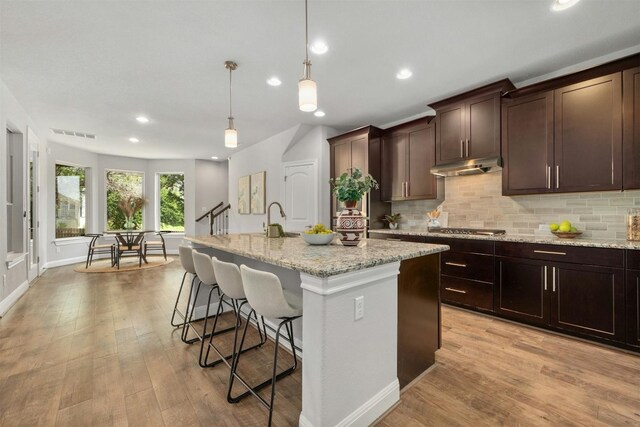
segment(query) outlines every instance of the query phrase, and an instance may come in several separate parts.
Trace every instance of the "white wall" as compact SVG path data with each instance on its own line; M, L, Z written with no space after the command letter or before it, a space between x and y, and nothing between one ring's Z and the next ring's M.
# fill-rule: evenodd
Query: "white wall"
M316 160L318 165L320 190L318 204L320 221L326 224L330 223L328 211L325 207L329 199L329 146L326 139L338 133L336 130L321 126L297 125L291 128L236 153L229 159L229 197L232 207L230 215L230 232L234 233L245 232L259 232L263 230L263 225L266 221L267 215L241 215L237 211L238 179L243 176L266 170L266 201L267 205L273 201L283 202L284 184L282 163L300 160ZM274 208L272 221L279 222L279 213Z
M196 160L195 165L196 182L195 191L195 202L193 205L194 210L196 219L222 201L225 205L229 203L228 166L228 161L218 162L203 160ZM207 219L203 219L202 221L195 223L195 234L209 234L209 224Z

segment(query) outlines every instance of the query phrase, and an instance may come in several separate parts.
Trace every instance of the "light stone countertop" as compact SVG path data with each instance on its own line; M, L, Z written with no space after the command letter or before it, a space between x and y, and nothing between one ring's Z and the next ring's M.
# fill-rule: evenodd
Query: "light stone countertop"
M531 235L522 235L508 234L491 236L481 235L461 235L437 233L430 232L426 230L398 229L395 230L385 229L370 230L370 233L393 234L397 235L420 236L466 239L512 242L544 244L576 246L621 249L627 249L640 250L640 242L636 242L624 240L618 240L590 239L578 237L571 239L561 239L555 236L544 237Z
M308 245L301 237L267 238L263 234L253 233L251 234L242 234L186 236L185 239L193 243L249 258L323 278L348 272L366 269L374 266L437 253L444 252L450 248L446 245L401 242L371 239L365 240L357 247L343 247L336 239L331 245Z

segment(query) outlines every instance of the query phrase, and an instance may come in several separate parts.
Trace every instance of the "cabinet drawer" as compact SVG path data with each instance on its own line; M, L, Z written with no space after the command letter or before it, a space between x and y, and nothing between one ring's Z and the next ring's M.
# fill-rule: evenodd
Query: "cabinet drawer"
M398 234L393 234L381 233L369 232L369 238L374 239L390 240L410 242L425 243L425 236L410 235Z
M493 310L493 286L492 284L443 275L441 275L441 299L445 302L451 302L487 310Z
M442 255L441 270L443 275L488 282L494 282L493 256L478 254L446 251Z
M627 269L640 270L640 250L627 250L626 253L626 265Z
M624 250L620 249L595 248L591 247L579 247L563 245L528 244L524 243L502 242L496 242L496 247L495 251L497 256L543 260L559 262L575 263L585 265L594 265L623 268L624 263Z
M450 246L450 250L453 252L460 252L475 253L493 255L494 251L494 242L489 240L478 240L462 238L452 238L429 236L424 239L428 243L444 244Z

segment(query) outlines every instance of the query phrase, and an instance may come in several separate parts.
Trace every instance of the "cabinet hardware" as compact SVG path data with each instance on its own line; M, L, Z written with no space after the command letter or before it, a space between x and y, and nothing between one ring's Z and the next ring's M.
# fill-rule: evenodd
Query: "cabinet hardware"
M544 273L543 271L544 277L544 290L547 291L548 287L547 280L548 282L547 275L547 266L544 266Z
M461 139L460 141L461 157L462 158L466 157L465 156L464 153L464 140Z
M556 189L560 188L559 187L559 165L556 165Z
M561 255L563 256L567 254L564 252L549 251L539 250L535 250L532 252L542 254Z
M453 288L447 287L444 289L446 290L458 293L464 294L468 293L466 291Z
M547 165L547 189L551 189L551 166Z
M469 157L470 156L469 151L470 151L469 148L469 139L466 139L466 157Z
M409 183L408 180L405 184L406 192L406 196L404 197L411 197L409 196L410 192Z
M402 241L402 239L398 238L386 238L386 240L391 241Z
M556 268L554 267L552 267L552 291L555 292L556 290Z
M468 266L465 264L458 263L452 262L445 262L446 266L447 265L453 266L466 268Z

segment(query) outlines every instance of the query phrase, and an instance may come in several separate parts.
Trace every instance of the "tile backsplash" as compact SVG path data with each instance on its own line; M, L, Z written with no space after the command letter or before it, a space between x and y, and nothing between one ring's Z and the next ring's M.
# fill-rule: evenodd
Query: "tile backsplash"
M629 208L640 208L640 190L552 194L516 196L502 196L502 171L480 175L451 177L445 178L444 199L394 202L392 208L393 212L402 214L400 229L425 229L428 221L426 212L434 209L442 202L444 211L449 213L449 227L493 228L504 229L510 234L545 235L549 233L547 225L553 222L558 223L566 219L584 233L582 237L600 239L626 239L626 215ZM544 230L539 230L540 225L544 226Z

